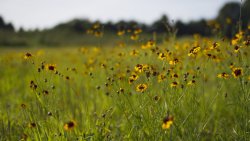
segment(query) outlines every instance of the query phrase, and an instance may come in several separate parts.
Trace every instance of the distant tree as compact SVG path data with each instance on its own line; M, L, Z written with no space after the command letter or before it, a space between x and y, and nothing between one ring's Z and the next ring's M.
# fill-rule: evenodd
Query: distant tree
M203 36L210 36L211 34L211 33L207 25L207 23L205 19L201 19L200 21L192 21L186 24L181 22L182 21L177 21L175 25L175 26L177 29L178 30L177 35L179 36L188 35L199 34Z
M167 27L170 26L168 18L166 15L162 15L162 17L158 20L155 21L151 26L151 31L154 32L162 33L167 31Z
M250 0L245 0L245 1L242 6L242 18L241 16L242 20L242 25L244 29L246 28L249 23L250 25Z
M86 24L85 21L81 20L77 20L79 19L72 21L70 25L68 26L71 27L72 27L73 31L77 32L78 33L82 33L86 30L83 25Z
M221 23L225 22L227 18L230 18L233 23L237 23L239 21L240 11L240 4L236 2L231 2L226 4L220 9L220 10L217 17L217 20Z
M150 33L149 29L149 25L148 27L147 25L142 23L141 25L140 23L140 27L142 30L143 31L146 33Z
M13 32L14 30L14 28L12 24L10 23L5 23L4 19L0 16L0 30L9 31Z
M186 32L187 28L187 27L182 21L178 20L175 24L175 28L177 29L177 34L178 36L182 36L186 34L187 34L187 30Z
M4 27L5 24L3 19L0 15L0 28Z
M84 20L80 19L76 19L69 21L70 22L60 24L54 27L53 30L66 31L66 30L68 31L72 31L76 33L82 33L84 32L92 26L92 23L90 21L83 19Z
M134 29L142 26L137 22L135 21L126 21L122 20L118 22L115 24L115 25L118 30L127 29Z
M110 21L108 22L102 25L104 25L104 30L107 31L112 32L116 32L117 28L116 28L115 24L114 24Z
M126 27L126 22L123 20L120 21L115 24L116 28L122 30L120 29L125 29Z
M6 25L5 29L9 31L14 31L14 26L10 23L6 24Z
M220 10L216 19L221 26L221 29L224 34L228 37L232 37L235 32L237 32L238 28L239 28L240 10L240 3L235 2L232 2L225 4Z
M90 23L92 22L86 19L82 19L84 20L81 20L83 30L85 30L85 31L91 27L93 23Z
M24 33L25 31L21 26L18 31L18 33Z
M127 24L126 25L128 29L134 29L139 27L139 23L138 23L135 21L129 21L125 23Z

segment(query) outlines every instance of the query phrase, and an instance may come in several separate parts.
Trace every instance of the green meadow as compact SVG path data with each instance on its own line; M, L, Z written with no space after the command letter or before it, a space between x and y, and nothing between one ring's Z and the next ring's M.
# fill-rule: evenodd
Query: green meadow
M1 48L0 63L0 140L47 140L51 141L62 140L86 140L90 141L99 140L146 140L153 141L168 140L172 141L187 140L197 140L201 141L216 140L228 140L247 141L250 137L250 61L249 38L248 31L237 33L232 40L217 37L207 38L196 35L191 38L175 39L174 37L160 43L154 40L144 40L139 42L141 31L131 31L135 33L129 38L134 42L129 44L124 40L116 46L111 46L101 43L102 33L94 33L97 41L96 46L85 46L34 48ZM119 37L126 36L126 32L119 32Z

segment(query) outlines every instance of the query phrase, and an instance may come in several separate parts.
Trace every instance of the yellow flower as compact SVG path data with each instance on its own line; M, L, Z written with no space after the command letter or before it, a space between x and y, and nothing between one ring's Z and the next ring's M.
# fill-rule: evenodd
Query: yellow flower
M93 34L95 32L91 29L89 29L85 32L88 34Z
M131 40L134 40L135 41L139 39L139 35L135 34L134 34L130 36Z
M235 45L243 38L244 32L240 31L240 32L236 34L234 38L231 40L231 44L234 45Z
M148 46L152 47L156 45L155 41L154 40L150 40L147 42L147 46Z
M174 60L170 60L169 63L171 65L176 65L179 61L176 57Z
M167 57L168 56L164 53L159 53L158 58L161 60L165 60Z
M23 103L21 104L21 108L26 109L27 105Z
M119 30L117 33L118 36L123 36L125 34L125 30Z
M132 84L135 80L131 77L129 79L129 84Z
M100 23L96 22L98 23L96 23L93 25L93 29L97 29L100 28L101 24L100 26Z
M131 29L127 29L127 32L130 33L133 31Z
M179 84L175 81L171 83L170 85L171 87L175 87Z
M119 43L118 41L118 46L121 47L125 47L126 46L125 42L121 41Z
M147 84L140 84L136 87L136 91L139 92L144 92L147 88L148 87Z
M132 80L137 80L139 76L136 74L132 74L130 78L134 79Z
M240 46L236 45L234 48L234 52L237 53L239 52L240 48Z
M188 82L187 85L194 85L196 81L194 80L192 80Z
M65 123L63 127L64 127L64 130L69 131L73 129L76 125L76 122L72 120L70 121L66 123Z
M142 50L143 49L147 49L148 48L147 45L143 44L144 45L141 45Z
M234 36L240 40L241 38L242 40L242 38L244 34L244 33L245 32L241 31Z
M46 64L46 70L55 71L56 69L56 65L54 64Z
M228 74L224 72L217 75L218 78L223 78L225 79L229 78L229 74Z
M220 43L216 42L215 41L212 45L212 47L211 45L209 49L212 49L210 50L218 48L220 45Z
M100 31L95 31L94 35L96 36L94 37L102 37L103 33Z
M233 68L232 71L232 75L235 77L233 78L237 78L243 75L243 69L241 68Z
M196 47L194 47L189 51L188 56L193 56L197 55L201 48L198 46Z
M36 127L36 123L32 122L33 123L29 123L28 126L30 128L35 128Z
M135 71L141 73L143 70L143 65L139 64L138 63L135 67Z
M142 32L142 29L138 28L134 30L134 34L138 34Z
M233 38L231 41L231 43L232 45L236 45L238 42L238 38Z
M24 55L24 59L29 59L33 56L32 55L31 53L27 53Z
M174 118L172 117L174 116L168 116L163 119L162 129L169 129L173 123Z
M133 49L130 53L131 56L137 56L139 52L138 51L134 49L134 51Z
M136 74L132 74L129 78L129 84L133 83L134 81L138 79L139 76Z
M88 52L88 49L85 47L83 47L79 49L80 52L84 54Z
M177 73L173 73L171 76L171 78L178 78L179 77Z
M229 67L232 69L234 68L234 64L232 62Z
M158 75L158 82L161 82L165 80L166 79L166 75L165 74L162 74Z
M247 40L242 43L247 46L249 46L250 44L250 39Z
M142 49L148 49L154 47L156 44L154 40L149 40L147 43L141 46Z
M141 65L144 67L142 68L144 72L147 71L151 70L150 69L150 66L146 64Z

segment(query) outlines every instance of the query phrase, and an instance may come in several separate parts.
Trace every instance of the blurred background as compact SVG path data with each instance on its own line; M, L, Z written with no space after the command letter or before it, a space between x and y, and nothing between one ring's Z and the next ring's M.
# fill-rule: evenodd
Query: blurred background
M151 0L147 1L139 0L93 0L89 1L85 0L27 0L23 1L19 0L0 0L0 47L31 47L54 46L83 46L96 45L97 40L103 44L113 46L119 45L121 36L128 39L128 43L140 42L144 39L153 39L159 42L166 40L170 34L179 37L187 37L196 34L209 37L215 35L230 39L240 28L244 29L249 28L250 18L250 1L248 0L168 0ZM134 31L141 32L142 39L133 38Z

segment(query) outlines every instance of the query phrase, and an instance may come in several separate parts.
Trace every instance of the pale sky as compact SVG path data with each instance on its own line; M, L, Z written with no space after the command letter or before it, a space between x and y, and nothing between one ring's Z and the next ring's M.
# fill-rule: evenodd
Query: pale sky
M16 28L23 27L27 29L41 28L40 29L52 27L61 22L65 22L71 20L75 18L86 18L94 21L96 20L100 20L105 22L110 20L116 22L122 19L127 20L136 20L140 22L144 22L148 24L152 23L154 20L159 19L161 15L166 14L170 20L177 20L179 19L186 22L192 20L196 20L202 18L210 19L216 17L217 14L220 8L227 2L233 1L240 2L240 0L0 0L0 15L8 22L12 22Z

